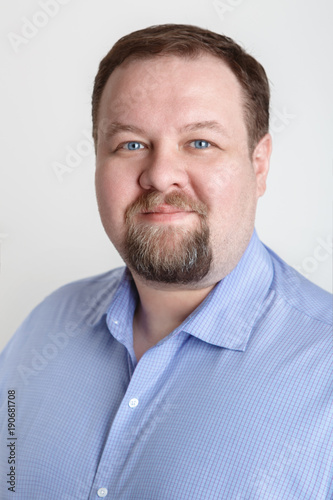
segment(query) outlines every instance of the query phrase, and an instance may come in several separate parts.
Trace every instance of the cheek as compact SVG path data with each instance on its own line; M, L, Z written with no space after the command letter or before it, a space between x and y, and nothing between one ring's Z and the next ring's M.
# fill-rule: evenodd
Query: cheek
M125 192L124 188L116 177L111 175L111 172L102 168L97 168L95 176L95 184L97 201L100 213L104 226L113 226L118 223L124 210L122 206L126 203Z
M229 164L216 168L214 172L212 171L206 172L200 183L198 182L199 189L204 193L206 200L212 200L214 203L217 199L223 202L223 200L232 199L232 197L237 195L238 192L242 191L245 180L240 168L233 164Z
M121 208L129 202L130 194L130 181L123 175L122 177L115 169L103 165L101 166L97 166L95 177L96 192L99 203L117 209L117 207Z
M251 209L253 202L256 198L256 188L255 177L252 166L239 166L231 164L229 166L217 169L214 175L206 175L204 182L198 183L198 197L207 205L210 212L217 218L225 218L226 213L232 219L241 216L248 208Z

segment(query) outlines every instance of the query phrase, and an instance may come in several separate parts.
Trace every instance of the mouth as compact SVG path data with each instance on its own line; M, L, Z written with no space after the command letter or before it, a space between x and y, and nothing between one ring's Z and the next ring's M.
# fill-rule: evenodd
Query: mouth
M194 214L195 212L191 210L175 207L171 205L163 204L148 210L141 211L138 216L144 220L148 220L152 222L171 222L183 219L187 217L191 214Z

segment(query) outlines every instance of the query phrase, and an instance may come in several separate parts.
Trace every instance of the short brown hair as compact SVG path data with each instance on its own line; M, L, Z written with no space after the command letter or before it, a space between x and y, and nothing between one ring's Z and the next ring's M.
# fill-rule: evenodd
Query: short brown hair
M196 26L179 24L165 24L149 27L129 34L119 39L100 63L95 80L92 98L93 136L96 145L97 139L97 122L99 105L103 90L109 77L115 68L120 65L128 58L133 56L143 59L161 55L178 55L182 57L195 57L203 53L209 53L223 60L233 72L237 78L243 90L245 120L247 127L250 153L259 141L268 131L269 125L269 105L270 93L268 80L264 69L261 64L230 38Z

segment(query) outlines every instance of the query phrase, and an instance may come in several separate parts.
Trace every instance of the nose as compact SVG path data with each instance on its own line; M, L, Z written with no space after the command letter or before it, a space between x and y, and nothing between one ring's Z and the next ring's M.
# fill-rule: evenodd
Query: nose
M161 192L167 192L171 188L175 188L183 189L188 183L188 176L184 162L180 157L180 151L177 149L173 151L170 151L170 147L155 149L147 159L139 179L140 186L146 190L155 190Z

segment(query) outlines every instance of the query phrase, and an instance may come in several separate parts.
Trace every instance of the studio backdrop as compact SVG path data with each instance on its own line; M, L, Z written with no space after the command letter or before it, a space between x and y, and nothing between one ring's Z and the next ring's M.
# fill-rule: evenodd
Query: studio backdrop
M259 202L256 226L260 238L286 261L313 282L331 291L332 223L331 216L332 144L333 130L331 49L333 45L332 19L333 9L330 0L202 0L135 1L85 0L18 0L9 3L1 0L1 129L0 242L1 263L0 280L0 349L5 345L28 312L54 289L71 281L103 272L124 264L104 233L98 214L94 191L94 149L91 135L90 104L94 78L100 60L120 37L134 30L161 23L182 23L198 25L232 37L264 65L271 84L271 131L273 138L273 152L267 192Z

